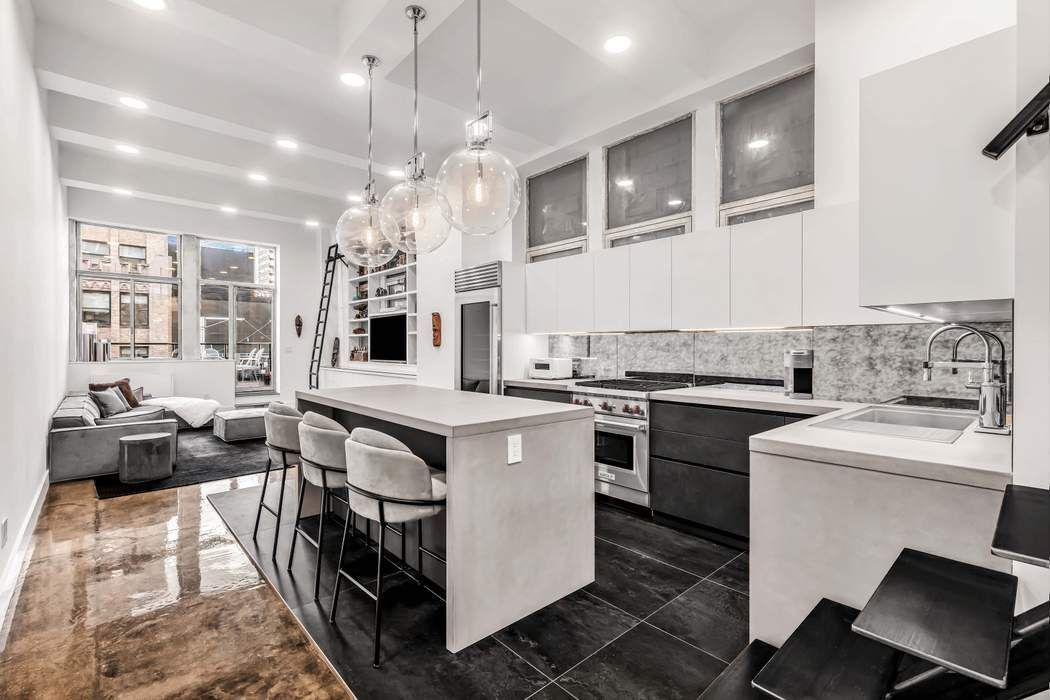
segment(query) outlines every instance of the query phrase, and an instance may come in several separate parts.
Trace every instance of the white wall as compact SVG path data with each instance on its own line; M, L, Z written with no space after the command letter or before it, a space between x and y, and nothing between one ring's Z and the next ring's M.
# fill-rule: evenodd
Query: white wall
M67 367L67 391L85 391L94 380L109 381L125 377L130 379L134 388L142 387L146 392L156 397L169 396L183 396L214 399L224 407L232 407L235 402L235 362L231 360L119 360L106 363L94 363L72 362Z
M1016 3L1005 0L956 0L948 6L941 0L817 0L815 26L815 184L818 207L859 200L859 82L862 78L973 39L1015 25Z
M1022 139L1016 145L1016 189L1014 352L1015 391L1014 396L1014 483L1045 488L1050 487L1050 431L1050 359L1050 204L1050 138L1044 135ZM1018 55L1017 106L1023 105L1046 83L1050 57L1050 3L1045 0L1018 0ZM1014 571L1019 577L1022 608L1047 600L1050 593L1050 571L1018 563Z
M0 520L7 519L8 542L0 551L0 621L22 560L15 555L23 541L22 534L35 525L35 508L47 489L46 452L48 418L63 395L68 338L67 314L68 260L64 206L55 163L55 149L48 132L45 109L32 66L33 18L27 0L0 0L0 213L4 250L0 258L0 326L6 330L0 348L0 369L5 398L0 407Z
M279 392L283 401L294 402L294 391L308 385L308 369L319 297L323 265L320 252L320 230L245 216L230 216L207 210L136 198L125 198L90 190L70 189L68 193L68 212L70 218L122 226L139 227L162 232L185 233L206 237L275 245L279 247L275 362ZM302 337L296 337L292 322L298 313L304 322ZM328 338L338 329L333 306Z
M455 270L463 267L463 253L462 234L453 229L448 240L438 250L420 255L417 270L417 346L418 384L446 388L454 388L455 355L455 344L459 341L456 328L453 275ZM431 313L440 313L442 326L442 342L440 347L432 347Z

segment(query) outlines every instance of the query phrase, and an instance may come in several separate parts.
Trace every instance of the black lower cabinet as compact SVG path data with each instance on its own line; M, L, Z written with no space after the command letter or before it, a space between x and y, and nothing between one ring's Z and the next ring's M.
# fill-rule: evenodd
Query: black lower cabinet
M749 479L746 475L660 458L650 458L650 506L655 511L744 538L749 536Z
M504 386L504 395L508 396L564 403L571 403L571 393L567 391L529 388L512 386Z

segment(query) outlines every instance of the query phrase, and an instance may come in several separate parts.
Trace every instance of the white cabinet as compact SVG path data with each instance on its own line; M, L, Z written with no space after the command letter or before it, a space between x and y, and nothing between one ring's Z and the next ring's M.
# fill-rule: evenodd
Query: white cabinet
M939 304L946 319L954 315L940 302L1010 299L1014 296L1013 281L1014 195L1014 149L996 161L982 155L981 150L1016 112L1016 29L999 31L868 77L860 82L860 289L859 302L865 305Z
M803 247L802 261L803 303L802 322L806 326L905 323L912 322L905 317L882 311L867 309L859 305L859 230L858 203L852 203L816 209L802 213Z
M557 279L557 265L559 259L549 261L526 264L526 325L528 333L557 333L557 302L558 298Z
M603 249L593 253L594 265L594 278L595 330L601 332L621 332L629 329L629 290L630 270L629 247Z
M730 309L731 299L730 260L730 227L723 227L710 230L671 237L671 328L675 330L713 328L725 328L731 326Z
M671 238L667 238L628 245L630 268L629 293L629 331L657 330L667 330L671 328Z
M731 326L739 328L802 326L802 214L795 213L758 221L731 226Z
M581 254L554 260L556 271L556 287L557 291L556 310L556 328L558 333L584 333L593 331L595 324L595 306L594 265L593 256Z

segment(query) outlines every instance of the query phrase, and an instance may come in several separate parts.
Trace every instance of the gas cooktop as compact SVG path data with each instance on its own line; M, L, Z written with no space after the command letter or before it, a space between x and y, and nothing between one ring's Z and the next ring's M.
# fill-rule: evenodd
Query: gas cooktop
M597 380L577 382L574 386L597 388L615 391L652 392L690 387L689 383L653 380L631 379L601 379Z

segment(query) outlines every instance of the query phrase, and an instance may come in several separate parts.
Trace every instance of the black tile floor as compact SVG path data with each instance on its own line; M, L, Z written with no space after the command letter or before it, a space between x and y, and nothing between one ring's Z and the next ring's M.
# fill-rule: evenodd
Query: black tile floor
M696 698L748 642L748 553L677 531L603 504L596 511L596 582L454 655L444 648L444 603L403 576L391 577L385 589L382 669L371 668L372 601L351 587L343 587L334 626L328 623L335 568L342 528L340 521L325 529L320 600L313 600L314 548L300 539L292 573L286 571L296 493L290 478L278 542L278 565L270 560L276 519L264 513L257 543L251 536L260 487L215 494L209 499L238 541L359 698L493 697L550 699L583 698ZM344 564L365 581L375 569L375 556L358 544ZM270 487L267 499L278 490Z

